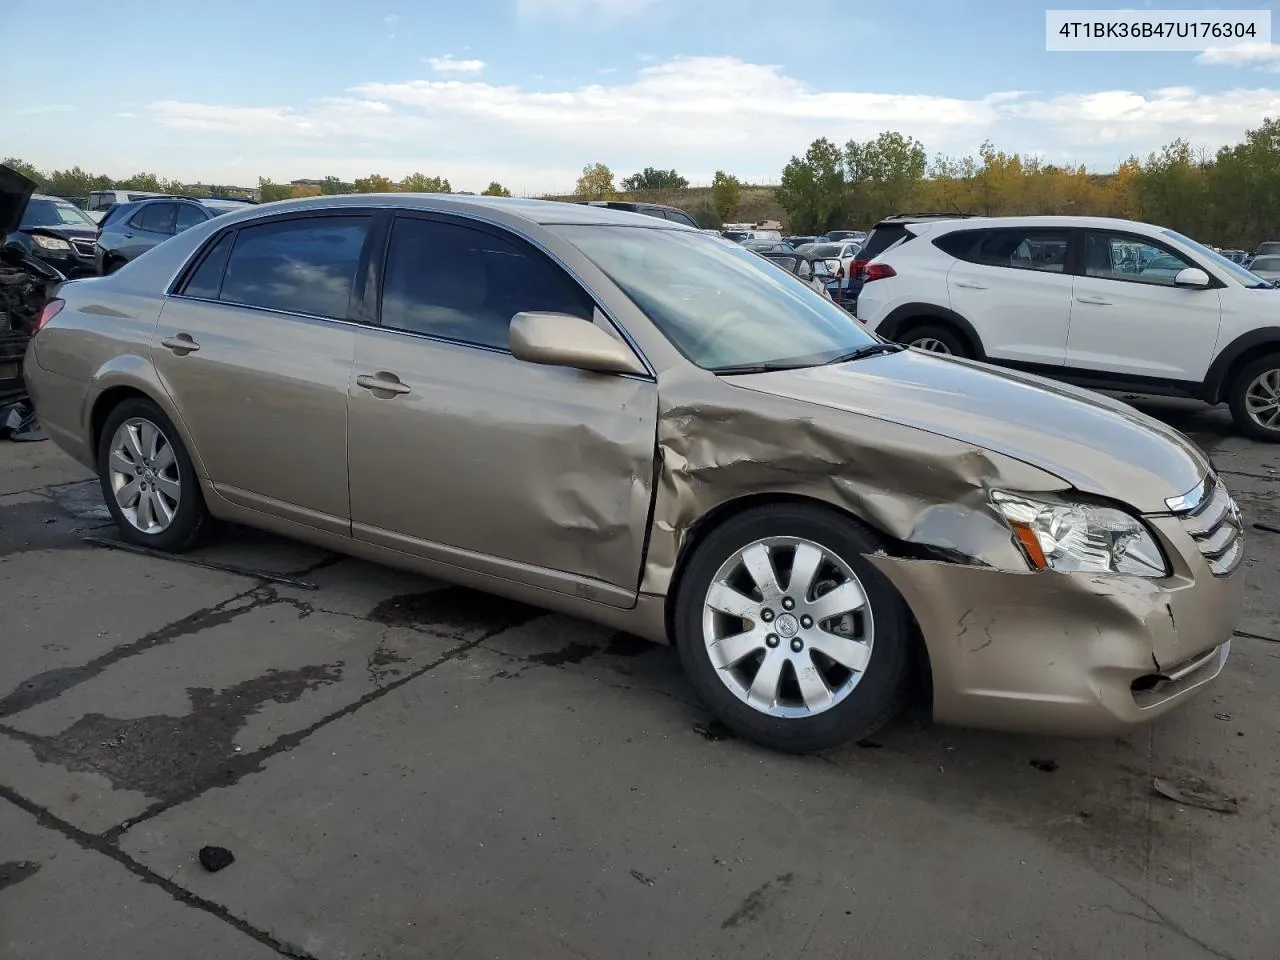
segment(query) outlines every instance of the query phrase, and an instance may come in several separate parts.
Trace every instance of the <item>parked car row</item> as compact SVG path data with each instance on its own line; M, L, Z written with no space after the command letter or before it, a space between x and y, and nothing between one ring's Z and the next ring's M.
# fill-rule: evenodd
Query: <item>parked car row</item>
M1238 428L1253 438L1280 443L1280 292L1269 278L1249 271L1214 250L1166 228L1132 221L1085 217L907 218L877 224L859 260L856 316L878 335L932 352L975 359L1098 389L1195 398L1212 404L1227 402ZM1261 256L1263 266L1279 257Z
M1128 730L1182 705L1222 672L1243 602L1243 525L1234 501L1202 451L1178 432L1100 394L891 343L756 253L663 218L585 205L502 198L385 195L319 197L224 214L193 225L110 275L63 283L42 311L23 368L41 425L55 444L98 473L105 501L125 539L158 550L185 550L210 532L213 518L239 522L569 613L676 646L690 680L710 709L737 734L782 749L808 752L867 735L891 719L911 691L923 689L941 723L1091 735ZM1093 226L1050 224L1016 244L998 231L1028 224L910 224L864 288L865 306L883 302L891 280L933 270L939 298L955 265L970 270L958 292L991 294L992 313L1015 344L1028 320L996 276L1088 278ZM1206 283L1159 287L1171 295L1222 297L1226 272L1215 263ZM1050 294L1030 292L1034 309L1052 313ZM1176 238L1166 241L1179 256L1201 259Z

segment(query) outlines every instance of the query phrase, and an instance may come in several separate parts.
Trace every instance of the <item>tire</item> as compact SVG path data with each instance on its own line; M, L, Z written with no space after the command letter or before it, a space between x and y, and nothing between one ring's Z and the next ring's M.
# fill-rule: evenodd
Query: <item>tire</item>
M898 337L899 342L935 353L971 359L972 351L962 337L948 326L927 324L910 327L905 333ZM933 346L922 346L926 341Z
M1250 363L1237 375L1229 386L1227 398L1235 424L1243 434L1253 439L1265 442L1280 442L1280 354L1273 354L1258 359ZM1258 410L1259 403L1273 399L1279 405Z
M106 504L124 539L136 545L166 552L182 552L195 546L208 534L212 524L193 464L173 423L156 404L145 398L132 398L123 401L108 413L99 441L97 458L99 479ZM122 432L125 425L131 425L135 444L145 447L150 436L146 427L158 431L160 439L155 445L156 457L149 463L134 456ZM122 468L127 464L134 464L133 474L141 492L144 483L150 504L144 507L141 496L126 496L123 505L116 486L123 488L130 471ZM122 444L123 459L113 459L113 454ZM149 516L154 520L151 524L144 523ZM165 517L165 507L172 516Z
M104 262L103 275L106 276L116 273L124 264L125 260L115 257L109 257Z
M883 726L899 711L908 689L912 659L911 621L906 605L892 585L863 557L881 547L874 533L830 509L798 504L780 504L750 509L730 519L697 545L678 587L674 624L675 642L686 673L709 709L739 737L786 752L809 753L865 737ZM787 599L776 593L768 611L739 557L749 547L758 559L761 541L765 541L780 584L789 579L799 554L796 542L826 554L809 591ZM856 614L844 611L846 597L856 595L827 563L830 557L843 564L866 602ZM708 592L715 586L714 602L722 608L746 599L753 605L744 619L713 611ZM811 706L795 668L807 673L809 694L830 693L830 703ZM866 658L857 671L824 656L829 650L849 662L851 652ZM774 690L772 703L753 702L752 688L768 675L760 690ZM728 654L712 654L712 644L740 633L737 646L715 646ZM835 607L842 616L813 623L806 610L818 615ZM842 601L819 608L814 602L828 592ZM722 593L727 584L736 588L736 596ZM843 633L829 629L838 619Z

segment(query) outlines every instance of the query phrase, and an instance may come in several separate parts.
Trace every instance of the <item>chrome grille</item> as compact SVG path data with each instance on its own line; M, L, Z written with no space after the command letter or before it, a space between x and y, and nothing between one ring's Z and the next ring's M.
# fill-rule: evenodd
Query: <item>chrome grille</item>
M95 241L88 239L72 239L70 242L76 253L81 256L91 258L95 256Z
M1214 576L1225 577L1234 572L1244 560L1243 525L1238 507L1224 485L1215 476L1210 476L1194 490L1170 503L1185 529L1195 542Z

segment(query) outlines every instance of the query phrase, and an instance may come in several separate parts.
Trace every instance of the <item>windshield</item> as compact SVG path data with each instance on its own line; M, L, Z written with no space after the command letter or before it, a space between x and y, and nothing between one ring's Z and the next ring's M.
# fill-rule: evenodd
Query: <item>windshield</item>
M827 244L816 244L804 251L808 256L827 258L839 258L846 245L841 243L831 243Z
M54 228L67 226L96 228L97 224L73 204L64 201L41 199L32 199L28 203L19 228L23 230L38 227Z
M1174 231L1166 229L1161 232L1186 245L1211 261L1213 265L1223 270L1239 283L1247 287L1255 287L1260 286L1272 289L1272 284L1241 266L1204 245L1190 239Z
M736 244L692 232L631 227L566 225L557 229L616 283L686 358L707 370L753 365L788 367L817 365L876 341L852 316L793 275L778 269L762 269L759 257Z
M1267 256L1256 258L1250 265L1250 270L1255 272L1259 270L1275 271L1280 269L1280 256Z

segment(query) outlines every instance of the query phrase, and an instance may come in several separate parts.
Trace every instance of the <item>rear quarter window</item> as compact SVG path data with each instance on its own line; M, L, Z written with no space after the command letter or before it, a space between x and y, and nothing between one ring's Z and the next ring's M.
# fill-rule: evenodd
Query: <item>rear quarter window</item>
M878 226L874 229L860 253L859 258L869 260L873 259L899 241L908 236L908 232L905 225L897 224Z

